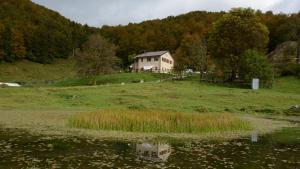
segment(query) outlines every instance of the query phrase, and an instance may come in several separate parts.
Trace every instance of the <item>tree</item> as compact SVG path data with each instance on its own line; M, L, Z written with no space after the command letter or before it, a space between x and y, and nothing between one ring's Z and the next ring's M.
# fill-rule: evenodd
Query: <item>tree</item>
M26 56L26 49L24 40L23 35L22 33L15 29L12 29L11 36L11 51L12 49L11 54L12 56L10 57L14 58L14 60L20 59L24 59Z
M10 25L6 25L4 31L2 35L3 36L2 40L4 55L4 60L9 62L13 62L15 59L10 56L12 56L11 53L12 53L11 40L12 34Z
M260 22L255 14L255 11L249 8L245 9L241 8L237 8L231 10L231 11L215 22L211 31L208 43L209 51L212 57L216 60L220 67L225 71L227 70L231 72L231 80L233 81L238 73L241 65L241 56L246 50L251 49L255 49L259 51L264 52L267 46L269 40L268 36L269 32L266 26Z
M4 29L5 29L3 24L0 23L0 63L3 59L4 60L5 55L4 50L4 46L3 41L2 38L3 40L3 35Z
M197 34L186 34L181 43L179 48L178 48L175 53L175 58L176 64L175 66L176 70L181 71L187 68L195 70L198 70L202 72L207 68L208 60L207 53L207 49L205 39L201 38L202 37Z
M272 67L267 58L263 53L259 52L256 50L248 50L242 54L241 60L240 77L242 79L250 83L253 78L258 78L263 82L269 86L272 84L274 76L274 72Z
M96 35L91 35L86 43L84 43L82 50L78 50L76 51L77 61L77 66L78 72L80 75L89 76L94 76L102 74L108 74L113 72L113 71L116 67L117 63L117 59L115 55L116 53L116 46L110 43L101 36L98 34L94 34ZM94 80L94 85L96 82L94 78Z
M93 28L73 22L53 11L34 3L29 0L19 0L15 1L7 0L0 0L0 21L4 28L4 29L0 34L0 48L2 60L13 62L19 59L23 59L26 54L26 59L45 64L49 64L53 62L55 58L67 58L72 53L73 49L80 48L86 40L88 36L95 32L99 32L99 28Z

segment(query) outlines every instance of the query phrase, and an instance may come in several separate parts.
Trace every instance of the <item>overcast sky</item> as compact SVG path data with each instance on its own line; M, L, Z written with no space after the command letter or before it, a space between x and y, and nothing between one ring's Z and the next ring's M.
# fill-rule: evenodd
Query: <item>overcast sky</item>
M280 12L289 13L300 12L300 0L32 0L32 1L57 11L64 16L80 23L98 27L104 25L110 25L127 24L130 22L135 23L151 19L164 18L171 15L177 15L197 10L216 11L227 11L233 7L249 7L266 11L271 10L277 13Z

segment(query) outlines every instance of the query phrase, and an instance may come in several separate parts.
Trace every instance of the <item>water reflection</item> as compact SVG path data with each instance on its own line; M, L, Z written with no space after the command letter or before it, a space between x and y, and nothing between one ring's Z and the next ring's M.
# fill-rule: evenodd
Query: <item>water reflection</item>
M251 137L251 141L254 143L258 142L258 137L257 132L252 132Z
M161 162L167 161L167 160L171 154L171 146L167 143L138 143L136 146L136 151L139 157L140 158L145 160L154 161L163 161Z
M222 169L227 168L250 169L262 168L271 169L300 169L300 128L288 128L272 133L263 135L259 135L254 131L244 138L229 140L175 140L167 139L156 142L146 141L138 143L126 141L102 140L78 137L44 136L32 135L25 131L21 131L13 129L0 129L0 169L13 168L81 168L87 169L110 168L193 168L211 168ZM251 143L259 140L259 144Z

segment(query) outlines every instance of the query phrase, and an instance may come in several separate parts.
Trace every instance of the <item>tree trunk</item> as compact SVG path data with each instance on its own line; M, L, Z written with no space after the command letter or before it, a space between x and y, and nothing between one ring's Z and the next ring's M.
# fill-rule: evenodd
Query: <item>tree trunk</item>
M233 70L231 72L231 77L230 81L233 82L235 81L236 77L236 72L237 71Z
M300 32L298 36L297 49L297 60L298 62L296 63L300 64Z

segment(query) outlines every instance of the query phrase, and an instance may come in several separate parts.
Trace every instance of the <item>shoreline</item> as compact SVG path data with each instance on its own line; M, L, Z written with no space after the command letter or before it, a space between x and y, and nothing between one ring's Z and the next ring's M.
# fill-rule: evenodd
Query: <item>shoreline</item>
M0 127L9 129L24 130L28 132L33 135L41 135L57 137L77 137L94 139L111 140L122 140L135 141L139 140L144 139L154 140L159 138L163 138L179 140L183 139L202 140L227 140L246 137L252 135L250 134L254 132L260 135L273 132L281 129L287 127L295 127L298 125L291 122L283 120L279 118L274 119L270 119L261 115L256 115L246 114L238 115L242 118L250 122L253 128L252 130L246 131L215 132L206 132L198 134L180 133L142 133L136 132L114 131L95 130L87 129L79 129L67 127L66 122L69 116L77 112L74 111L65 111L61 112L47 111L36 112L32 111L0 111Z

